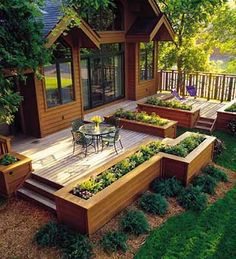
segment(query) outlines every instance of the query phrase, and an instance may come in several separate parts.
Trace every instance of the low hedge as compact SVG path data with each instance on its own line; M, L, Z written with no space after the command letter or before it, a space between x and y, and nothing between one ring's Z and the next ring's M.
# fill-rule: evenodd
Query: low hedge
M162 100L156 97L151 97L147 99L146 103L149 104L157 106L172 108L177 109L184 110L188 110L188 111L192 110L192 106L190 105L185 104L180 102L181 101L174 100L170 100L168 101Z

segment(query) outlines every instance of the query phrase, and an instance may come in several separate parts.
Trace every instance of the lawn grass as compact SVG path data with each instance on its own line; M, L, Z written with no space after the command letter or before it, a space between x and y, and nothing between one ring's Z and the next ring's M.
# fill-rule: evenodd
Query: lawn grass
M146 242L136 254L135 259L156 259L160 258L165 259L183 259L188 258L195 259L201 259L206 258L217 259L236 258L236 207L236 186L232 190L228 192L224 198L218 201L199 214L189 211L177 216L170 218L163 226L152 231Z
M236 137L230 134L220 131L214 131L213 134L215 136L223 141L226 148L226 150L219 156L214 160L215 163L219 165L234 171L236 172ZM178 136L182 134L187 131L199 132L201 133L208 134L210 134L205 131L200 131L196 129L194 129L178 128L177 133Z

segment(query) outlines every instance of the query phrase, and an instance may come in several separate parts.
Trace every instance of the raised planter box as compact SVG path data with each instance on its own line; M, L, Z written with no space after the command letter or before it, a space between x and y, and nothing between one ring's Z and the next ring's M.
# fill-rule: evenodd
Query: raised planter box
M233 104L236 102L236 99L231 102L227 104L221 108L217 111L216 128L217 130L221 130L226 132L230 132L229 128L228 127L228 123L233 120L236 120L236 112L234 112L224 111L228 108Z
M171 121L167 124L163 126L159 126L145 123L137 121L120 118L119 120L119 124L120 128L121 126L125 129L131 130L133 131L140 132L152 135L157 136L164 138L168 137L169 138L175 138L176 136L177 121ZM105 116L105 121L110 122L114 117L111 115L107 116Z
M149 114L153 113L153 112L162 117L170 120L177 121L179 126L187 128L194 128L195 125L200 115L200 109L194 109L194 108L190 111L165 107L157 106L144 103L139 103L138 106L138 110L140 111L144 111Z
M5 196L9 196L17 191L17 189L21 187L21 186L24 182L30 175L32 171L32 166L31 159L27 157L20 154L14 152L10 152L11 155L15 156L18 160L18 161L10 165L0 165L0 194ZM2 157L4 156L0 156L0 160Z
M206 136L206 139L196 148L189 154L184 158L169 154L163 153L159 153L163 156L162 167L162 173L163 177L167 178L175 176L179 180L185 185L188 185L192 178L204 167L211 161L212 161L214 149L215 137L210 136ZM174 140L168 140L166 141L168 144L175 145L193 133L187 132Z
M114 165L137 151L140 147L136 148L126 152L112 161L97 169L85 178L80 179L65 187L55 193L55 199L58 219L59 221L69 225L82 233L92 234L93 233L100 228L122 210L135 200L136 200L138 196L148 189L150 184L153 180L161 175L161 155L156 155L133 170L106 188L99 192L88 200L85 200L74 195L71 192L75 186L87 179L92 175L96 176L97 175Z

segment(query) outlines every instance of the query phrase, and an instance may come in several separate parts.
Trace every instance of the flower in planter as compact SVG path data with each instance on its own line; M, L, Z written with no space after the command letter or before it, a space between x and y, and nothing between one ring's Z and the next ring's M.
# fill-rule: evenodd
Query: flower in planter
M18 160L17 158L13 156L8 153L7 154L6 153L0 161L0 165L6 165L4 166L9 165L10 165L18 161Z

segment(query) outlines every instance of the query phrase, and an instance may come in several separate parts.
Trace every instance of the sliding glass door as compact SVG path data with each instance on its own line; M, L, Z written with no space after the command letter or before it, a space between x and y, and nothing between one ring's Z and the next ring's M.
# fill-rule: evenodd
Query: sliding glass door
M124 65L122 45L120 44L103 44L100 51L94 51L90 52L86 51L86 54L81 53L81 73L84 103L84 109L88 109L92 108L111 102L120 98L124 97Z

